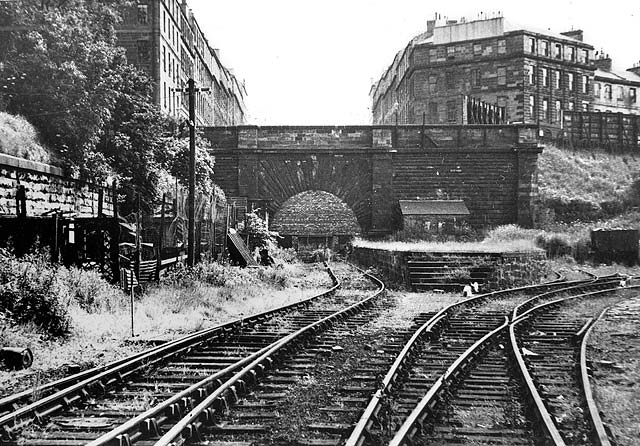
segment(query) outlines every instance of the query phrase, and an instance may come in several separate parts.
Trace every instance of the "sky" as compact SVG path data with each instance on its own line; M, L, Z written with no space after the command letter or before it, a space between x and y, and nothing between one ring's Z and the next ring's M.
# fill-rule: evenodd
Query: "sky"
M321 1L285 0L187 0L211 46L220 49L222 64L233 69L237 77L245 80L248 93L249 123L260 125L336 125L367 124L371 122L369 91L373 81L377 80L391 63L396 53L407 45L411 38L426 30L426 22L438 13L451 19L473 19L481 13L490 14L500 11L510 22L558 32L582 28L587 43L612 56L614 69L626 69L640 61L640 46L637 42L640 31L640 0L577 1L559 0L488 0L439 2L411 0L325 0Z

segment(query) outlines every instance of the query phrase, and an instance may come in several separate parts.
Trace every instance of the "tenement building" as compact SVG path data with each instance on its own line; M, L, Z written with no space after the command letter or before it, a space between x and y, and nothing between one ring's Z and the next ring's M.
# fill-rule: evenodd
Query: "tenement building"
M165 113L181 120L188 119L188 100L184 89L189 78L196 80L196 87L209 90L197 92L195 105L197 126L222 126L243 124L246 120L246 108L244 100L246 95L245 85L236 78L231 70L221 63L219 51L211 47L191 10L185 0L138 0L123 11L123 20L118 30L118 43L126 49L126 56L129 62L145 70L154 82L154 93L155 101Z
M640 103L638 100L638 94L640 91L640 64L625 71L612 69L612 59L607 55L602 54L595 62L596 66L594 79L593 102L593 110L600 112L619 112L629 114L640 114Z
M594 47L583 41L583 32L579 30L556 34L531 27L515 26L500 16L471 21L428 20L426 32L413 38L406 47L397 54L392 64L371 90L373 124L425 124L463 123L468 98L505 108L505 122L536 124L553 132L561 127L563 112L568 110L583 111L606 110L597 100L597 83L605 84L605 70L596 70ZM632 80L639 76L627 71L624 78L606 79L611 88L620 85L625 89L625 106L635 104L635 93Z

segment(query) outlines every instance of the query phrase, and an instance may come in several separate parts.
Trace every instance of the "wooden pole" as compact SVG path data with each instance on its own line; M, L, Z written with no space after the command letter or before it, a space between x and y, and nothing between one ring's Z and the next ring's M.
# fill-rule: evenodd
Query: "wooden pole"
M195 105L195 81L191 77L188 81L189 105L189 117L190 121L189 132L189 185L188 208L188 243L187 262L188 266L193 267L195 263L195 174L195 159L196 153L195 134L196 128Z

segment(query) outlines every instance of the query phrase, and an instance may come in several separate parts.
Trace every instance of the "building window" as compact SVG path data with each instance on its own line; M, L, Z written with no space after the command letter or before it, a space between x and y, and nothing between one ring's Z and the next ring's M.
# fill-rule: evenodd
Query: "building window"
M582 111L584 112L588 112L588 109L589 103L585 101L583 102L582 103Z
M498 54L506 54L506 41L504 40L498 40Z
M562 59L562 44L558 43L556 43L555 46L555 52L554 57L557 59Z
M173 78L172 61L171 54L169 54L169 58L168 69L169 78Z
M447 58L452 59L455 57L455 46L451 46L447 47Z
M536 81L536 77L535 74L536 68L528 65L524 67L527 73L528 81L530 85L535 85Z
M605 84L604 89L604 93L605 99L610 100L612 99L612 89L611 85L607 84Z
M549 56L549 42L547 41L541 41L540 45L541 55L545 56Z
M594 97L599 98L601 97L601 84L599 83L594 83Z
M587 94L588 94L589 90L589 80L588 76L583 75L582 78L582 93Z
M471 83L472 87L480 87L481 85L481 73L479 69L473 69L471 72Z
M585 49L583 49L582 52L582 62L587 63L589 62L589 50Z
M635 104L637 101L637 99L636 88L630 88L629 91L629 96L630 102Z
M573 73L568 73L568 83L567 88L568 86L569 91L574 91L575 83L575 74Z
M142 24L144 25L148 23L148 6L146 5L138 5L137 8L137 20L138 24Z
M482 45L480 44L475 44L474 43L473 48L474 55L481 55L482 53Z
M548 98L543 98L542 103L543 115L543 119L546 121L550 121L549 110Z
M576 58L576 51L575 47L569 47L568 56L569 61L574 62L575 62Z
M530 94L529 101L529 111L530 119L532 120L536 120L536 116L535 101L535 96L531 95Z
M163 32L166 33L166 22L167 24L166 15L166 11L163 10Z
M445 85L447 89L451 89L455 88L455 73L452 71L449 71L445 72Z
M163 107L166 108L167 108L167 87L166 82L163 82Z
M430 121L434 123L439 123L438 107L438 103L436 102L430 102L429 105L428 109L429 113Z
M561 73L559 70L555 70L554 80L555 82L555 89L560 89L561 87Z
M450 123L454 123L457 121L456 118L456 101L448 101L447 104L447 121Z
M497 70L497 79L498 85L504 86L507 82L506 81L506 68L504 67L498 67Z
M435 94L437 90L437 76L435 75L430 75L428 79L428 93L431 94Z
M166 48L163 44L162 49L162 57L163 71L165 72L167 71L166 66Z
M536 52L536 39L534 38L529 38L528 46L529 52L530 53L535 54Z
M137 40L137 62L140 64L145 64L150 62L150 56L149 41L145 40Z
M620 86L618 86L617 91L617 100L619 101L623 101L624 99L624 87Z
M560 100L556 100L555 103L555 122L561 122L562 107L562 103Z
M549 72L548 68L542 68L542 79L543 87L548 87L549 85Z
M570 111L574 111L575 107L575 102L573 101L569 101L568 106L568 110Z

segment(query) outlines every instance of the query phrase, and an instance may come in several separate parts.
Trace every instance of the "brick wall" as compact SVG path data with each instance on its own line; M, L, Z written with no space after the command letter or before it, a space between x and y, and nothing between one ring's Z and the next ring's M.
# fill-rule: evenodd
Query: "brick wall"
M25 160L0 153L0 215L17 216L16 195L19 187L24 185L26 194L26 206L27 216L40 216L56 210L75 213L79 217L98 217L98 206L99 190L102 189L103 203L103 214L108 215L113 215L112 197L109 189L99 186L64 176L61 169L48 165Z

